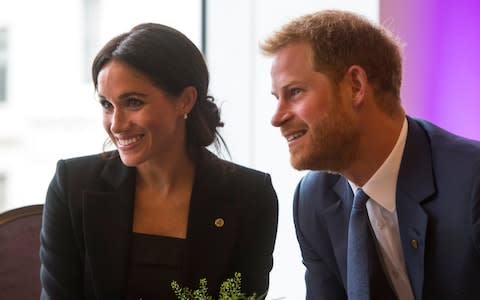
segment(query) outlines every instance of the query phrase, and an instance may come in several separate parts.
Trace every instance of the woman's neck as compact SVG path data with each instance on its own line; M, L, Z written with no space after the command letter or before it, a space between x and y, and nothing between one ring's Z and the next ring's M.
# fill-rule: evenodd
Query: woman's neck
M146 162L141 165L137 166L137 187L140 186L148 190L155 191L168 194L173 190L180 188L185 185L190 185L192 184L195 171L195 165L192 159L187 154L186 152L164 159Z

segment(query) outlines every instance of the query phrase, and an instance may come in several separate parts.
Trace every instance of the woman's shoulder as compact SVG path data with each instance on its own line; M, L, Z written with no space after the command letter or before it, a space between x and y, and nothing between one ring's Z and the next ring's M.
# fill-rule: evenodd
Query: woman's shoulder
M266 172L233 162L220 157L216 155L209 151L205 151L202 155L200 165L204 168L214 170L224 177L242 177L254 179L263 178L268 175Z
M75 168L86 169L97 166L104 166L110 164L115 164L120 162L119 156L115 154L117 152L103 152L105 153L100 153L83 156L72 157L68 158L59 159L58 163L64 165L68 166L70 168Z
M87 180L89 178L97 178L102 174L121 174L127 167L123 165L118 155L115 155L115 152L107 152L105 153L101 153L84 156L73 157L64 159L60 159L57 163L57 167L56 171L57 175L65 176L69 178L71 177L80 178Z
M114 159L118 156L116 151L111 151L109 152L105 152L86 155L82 156L78 156L59 159L62 161L68 164L77 164L105 162Z
M231 190L242 190L242 192L263 190L266 187L271 185L271 179L269 174L263 171L229 161L219 157L212 153L209 152L203 155L199 170L199 176L208 178L207 181L211 182L215 182L216 185Z

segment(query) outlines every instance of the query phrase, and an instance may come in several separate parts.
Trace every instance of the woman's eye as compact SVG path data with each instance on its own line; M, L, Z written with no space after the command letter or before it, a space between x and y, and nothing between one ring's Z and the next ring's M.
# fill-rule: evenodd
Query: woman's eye
M128 102L128 106L133 107L138 107L142 105L143 103L144 102L136 98L129 98L127 102Z

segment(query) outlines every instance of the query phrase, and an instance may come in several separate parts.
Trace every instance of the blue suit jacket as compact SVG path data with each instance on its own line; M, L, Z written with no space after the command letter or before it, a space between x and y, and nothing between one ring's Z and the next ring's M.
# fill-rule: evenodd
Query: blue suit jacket
M118 157L107 160L98 155L59 161L56 173L48 189L44 212L40 251L41 263L42 299L125 299L130 245L132 230L136 169L126 167ZM180 285L196 288L201 278L207 278L210 293L215 295L220 283L235 272L242 273L242 286L247 294L255 292L260 295L268 290L269 274L272 267L272 256L277 226L277 198L268 174L243 167L221 160L205 150L197 162L188 222L187 237L188 252L184 280L180 280ZM224 226L216 228L214 221L221 216L225 221Z
M459 137L445 131L427 122L408 118L409 128L404 152L397 181L396 202L402 248L404 253L407 273L416 299L480 299L480 143ZM348 222L353 197L347 181L344 177L323 172L310 172L299 182L294 198L294 219L297 235L306 269L307 299L346 299L346 261Z

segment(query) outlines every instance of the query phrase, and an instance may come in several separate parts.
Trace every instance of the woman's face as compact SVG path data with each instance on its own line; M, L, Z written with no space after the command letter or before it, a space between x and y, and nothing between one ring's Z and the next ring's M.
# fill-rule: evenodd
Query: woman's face
M144 75L124 62L113 60L105 65L98 74L98 91L99 101L103 109L103 126L117 148L123 163L128 166L138 166L146 162L164 161L179 153L184 153L185 145L185 124L184 115L189 112L181 95L178 99L168 95L161 89L156 86Z

